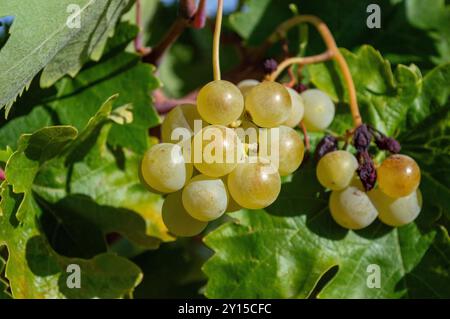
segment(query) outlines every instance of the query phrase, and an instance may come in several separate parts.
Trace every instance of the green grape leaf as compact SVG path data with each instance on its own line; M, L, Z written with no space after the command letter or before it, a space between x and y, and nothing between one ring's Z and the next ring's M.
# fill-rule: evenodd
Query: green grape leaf
M446 215L450 217L450 146L450 88L448 84L450 81L450 64L448 63L431 70L424 78L421 83L421 92L415 100L408 115L407 122L407 128L398 138L402 145L402 152L412 156L418 163L421 168L422 174L422 189L425 197L442 209Z
M348 64L354 81L361 113L365 122L371 124L388 135L392 135L399 130L404 123L409 109L419 92L421 77L419 70L414 65L408 66L398 65L393 72L389 61L384 59L379 52L369 46L365 45L358 49L354 54L345 49L340 49ZM328 93L334 101L348 103L348 94L342 77L342 73L334 61L315 65L308 66L311 81L320 89Z
M151 91L159 87L160 83L153 74L154 68L150 65L141 62L140 57L135 54L123 52L127 44L136 36L137 28L126 24L120 24L116 31L116 36L109 41L104 58L97 63L82 70L75 79L65 78L56 84L58 91L57 95L58 99L51 103L51 108L55 110L62 124L69 124L81 129L96 111L99 104L113 94L119 93L117 105L131 103L134 121L126 125L114 125L109 136L109 143L114 146L123 146L129 148L137 153L143 154L148 148L148 129L159 124L159 118L153 106ZM78 111L82 105L83 112Z
M72 141L73 141L78 132L72 127L68 126L62 126L60 127L47 127L40 130L33 134L26 135L22 135L19 141L18 150L12 154L7 163L5 171L6 178L12 186L15 193L24 193L24 203L32 198L31 187L40 167L44 162L49 160L58 155L58 152ZM20 222L23 218L22 215L16 216ZM27 210L20 210L24 214Z
M9 15L16 17L10 31L11 35L5 45L0 52L0 86L2 90L0 94L0 106L6 105L6 115L19 94L21 94L39 72L43 70L40 81L42 87L49 87L67 73L74 77L85 63L91 59L99 61L108 37L113 33L115 25L123 12L127 10L132 3L132 0L52 0L46 1L32 0L28 1L4 0L0 9L0 16ZM51 19L42 19L42 17L51 17Z
M434 0L428 1L410 0L406 2L406 15L411 24L420 29L427 31L433 40L438 51L439 55L432 57L432 60L437 64L450 62L450 5L444 0Z
M450 263L447 257L449 249L449 238L445 229L428 227L429 220L437 218L429 208L424 209L417 222L398 228L390 228L378 222L361 231L349 231L342 228L333 221L328 210L328 196L315 179L315 170L311 163L299 169L291 182L283 184L280 196L274 204L264 211L245 211L234 214L236 221L222 226L205 237L206 244L216 252L203 268L209 279L205 294L211 298L303 298L307 297L330 298L390 298L409 297L448 298L450 294ZM326 282L321 282L328 271L338 266L336 274ZM373 269L379 270L379 287L373 275ZM432 286L426 284L432 282Z
M124 52L124 48L135 38L138 28L122 22L116 29L115 36L108 40L104 57L100 62L86 66L75 79L65 78L57 82L56 86L49 89L42 89L35 85L19 99L14 110L12 119L0 127L0 147L10 146L15 149L17 141L21 133L31 133L40 128L50 125L66 124L74 126L80 130L84 128L91 116L95 114L99 105L111 95L119 93L118 102L114 105L132 104L133 121L124 125L118 125L114 124L108 137L110 146L123 146L141 154L149 147L147 135L149 128L157 125L160 121L157 113L153 106L151 92L161 84L153 74L153 67L147 64L142 63L137 55Z
M84 259L64 257L56 253L49 244L39 225L38 218L42 212L40 208L32 197L26 198L14 193L11 186L5 181L1 187L1 199L0 206L3 214L0 218L0 246L6 245L9 255L6 267L6 276L9 281L13 297L18 298L117 298L129 295L142 279L141 271L136 265L124 258L111 254L102 254L88 260ZM80 288L73 288L70 284L70 265L78 265L80 272ZM25 218L20 222L16 219L16 215L21 215ZM20 210L27 210L21 213Z
M52 119L50 113L43 107L38 106L34 108L27 116L23 116L15 118L9 121L3 126L0 129L0 147L5 148L3 147L9 146L14 149L18 148L17 147L17 143L21 134L29 134L35 131L44 127L52 125Z
M144 272L144 279L134 292L134 297L143 299L156 298L191 298L194 296L201 299L200 290L205 283L205 277L200 268L208 254L204 251L208 249L199 243L188 243L178 242L175 244L163 244L158 250L148 251L137 256L132 259Z
M14 193L24 193L24 202L35 196L38 204L45 206L46 210L64 211L68 225L66 235L79 238L83 242L83 235L69 225L74 219L85 224L86 228L90 227L98 240L97 244L87 248L85 254L89 256L105 248L104 237L108 233L117 232L140 245L149 248L157 248L161 240L172 240L160 217L161 197L147 191L140 182L138 172L140 156L128 150L117 149L111 152L107 147L106 142L112 122L131 120L128 105L113 109L113 103L117 100L117 95L107 100L79 134L72 126L58 126L44 128L30 135L22 135L18 150L10 158L6 166L6 178L14 188ZM62 216L58 216L57 221L62 222ZM24 216L18 215L17 219L22 220ZM83 253L78 244L77 251ZM25 209L18 212L24 213ZM73 199L79 197L79 201Z

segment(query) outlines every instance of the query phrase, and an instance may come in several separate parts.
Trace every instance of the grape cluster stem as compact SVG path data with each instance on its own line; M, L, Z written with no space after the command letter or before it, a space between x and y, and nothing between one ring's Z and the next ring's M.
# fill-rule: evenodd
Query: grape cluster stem
M304 65L322 62L333 59L336 61L341 71L348 90L350 109L353 117L354 127L358 127L362 124L362 120L357 102L356 91L352 76L350 70L346 61L342 54L339 50L333 36L328 27L322 20L315 16L311 15L298 15L282 23L278 27L268 38L265 45L272 45L280 39L280 35L284 37L287 31L298 24L305 23L310 23L315 27L324 41L327 48L325 52L317 55L302 57L295 57L284 60L273 73L268 76L268 80L275 81L278 76L288 67L294 64Z
M214 80L217 80L216 81L221 79L220 60L220 54L219 56L220 48L220 40L221 30L223 11L223 0L218 0L216 19L215 26L213 42L213 52L212 56L213 70Z

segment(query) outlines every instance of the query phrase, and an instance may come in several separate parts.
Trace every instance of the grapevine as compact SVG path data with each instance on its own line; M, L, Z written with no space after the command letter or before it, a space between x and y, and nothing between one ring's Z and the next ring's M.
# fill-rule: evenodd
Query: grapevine
M448 4L441 1L402 0L373 3L365 1L181 0L39 1L1 0L0 11L0 109L5 115L0 121L0 299L89 299L176 298L178 315L212 316L219 311L202 298L265 300L229 307L229 312L254 311L263 317L278 311L276 299L321 298L450 298L450 241L449 232L450 182L450 78ZM200 299L193 307L189 299L178 306L180 298ZM163 304L164 311L173 311L171 302Z

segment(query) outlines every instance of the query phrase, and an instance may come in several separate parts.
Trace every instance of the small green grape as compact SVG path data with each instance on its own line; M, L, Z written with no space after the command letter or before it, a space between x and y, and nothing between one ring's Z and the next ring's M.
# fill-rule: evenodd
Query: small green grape
M165 117L161 125L161 138L162 142L167 143L177 143L188 137L179 136L181 137L176 136L177 129L184 128L188 132L190 137L194 134L195 130L195 122L193 121L198 121L199 124L197 130L201 130L206 124L201 118L201 117L197 110L197 106L193 104L181 104L172 109Z
M329 209L334 220L342 227L355 230L364 228L368 226L376 219L378 214L377 210L370 200L367 194L360 183L357 185L353 183L345 189L338 191L332 191L329 201Z
M241 163L229 174L227 183L229 192L238 205L250 209L260 209L268 206L274 202L278 196L281 188L281 179L277 170L270 164L259 161L255 163Z
M141 174L146 184L160 192L165 193L174 192L182 188L191 177L192 171L192 166L186 165L185 160L183 156L181 147L179 145L167 143L162 143L153 146L146 152L141 163Z
M419 189L404 197L396 198L392 198L385 194L379 189L374 189L368 193L371 200L379 212L379 219L385 224L396 227L410 223L416 219L420 212L422 207L422 196Z
M354 155L349 152L341 150L326 153L319 161L316 170L316 176L323 187L333 190L341 190L347 187L351 182L356 170L358 167L358 163Z
M183 190L182 195L182 199L183 205L189 214L196 219L203 221L211 221L220 217L226 210L228 206L228 196L227 191L222 179L210 177L203 175L197 175L189 181Z
M291 88L287 88L291 98L292 108L291 113L286 121L283 123L284 125L292 128L297 127L303 118L304 112L304 105L302 97L294 90Z
M272 163L276 166L278 165L278 170L281 176L287 176L297 170L303 160L304 154L304 145L303 141L297 132L292 128L285 126L281 126L277 128L262 129L259 134L259 155L262 157L266 157L272 159ZM272 134L274 130L278 130L278 134Z
M260 81L253 79L247 79L240 81L237 85L241 92L244 97L244 98L251 89L260 83Z
M162 208L162 218L164 223L170 232L176 236L185 237L189 237L194 236L200 233L205 229L208 224L207 222L197 220L190 215L185 209L182 204L182 193L183 192L179 191L174 193L169 194L165 199Z
M321 131L326 129L332 122L334 118L335 114L335 108L334 104L329 96L325 93L317 89L310 89L301 93L300 96L302 97L304 104L304 112L303 121L306 128L311 131Z
M194 165L201 173L211 177L220 177L228 174L233 170L244 155L244 147L236 134L232 129L218 125L211 125L206 127L194 136L192 146Z
M245 107L251 116L254 123L259 126L269 128L278 126L285 122L292 112L292 105L289 93L284 86L276 82L265 81L252 88L245 97Z
M198 112L205 121L212 124L227 125L237 120L243 112L244 108L244 100L241 92L233 83L222 80L217 80L209 83L202 88L199 92L197 99Z

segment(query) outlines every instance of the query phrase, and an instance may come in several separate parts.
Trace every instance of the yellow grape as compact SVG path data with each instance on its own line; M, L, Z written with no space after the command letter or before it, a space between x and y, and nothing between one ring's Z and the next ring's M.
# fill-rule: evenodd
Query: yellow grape
M349 152L341 150L337 150L326 154L319 160L316 170L316 176L323 187L333 190L342 190L350 184L357 168L358 168L358 163L354 155Z
M339 191L332 191L329 201L329 209L334 220L341 226L348 229L353 229L355 230L364 228L370 225L377 217L378 213L375 207L372 203L362 187L362 185L357 185L353 183L348 187Z
M325 93L320 90L316 89L310 89L300 93L304 103L304 112L303 121L306 128L311 131L321 131L326 129L330 125L334 118L335 112L335 108L334 104L329 96Z
M164 223L168 229L171 233L177 236L185 237L189 237L194 236L200 233L205 229L208 224L207 222L197 220L192 217L184 208L182 204L182 193L183 192L180 191L170 194L165 198L162 208L162 218Z
M301 97L296 91L291 88L287 88L291 98L292 108L291 113L288 118L283 124L286 126L293 128L299 125L300 121L303 119L304 111L303 99Z
M212 177L218 177L223 176L231 172L236 166L238 162L243 156L243 146L237 135L232 129L218 125L211 125L206 127L194 136L192 147L192 154L195 168L205 175Z
M368 193L371 200L379 212L379 219L385 224L396 227L407 224L415 220L421 211L422 205L422 196L420 190L418 189L405 197L395 198L390 197L377 188Z
M245 97L250 90L251 89L260 83L260 81L253 79L247 79L240 81L237 85L241 92L244 97L245 99Z
M405 155L395 154L397 155L392 155L383 161L377 171L377 179L379 187L386 195L395 198L403 197L408 195L418 188L421 176L420 169L416 162L410 157Z
M203 175L197 175L196 177L192 178L182 191L182 198L183 206L190 215L196 219L203 221L211 221L220 217L226 210L228 206L228 197L226 188L224 182L219 178L214 178Z
M259 136L259 155L262 157L266 157L270 158L272 162L278 169L280 175L285 176L290 174L297 170L303 160L304 154L304 145L303 141L297 132L292 128L285 126L279 126L281 127L261 130ZM278 129L278 134L273 131Z
M195 130L194 123L195 119L201 124L197 129L199 130L205 126L205 122L201 118L200 114L198 113L196 105L192 104L181 104L172 109L165 117L161 125L161 136L162 142L167 143L177 143L183 140L181 135L179 139L175 134L177 133L176 129L184 128L189 133L189 137L193 135ZM186 136L184 139L188 138Z
M245 107L251 116L254 123L261 127L267 127L267 128L279 126L288 119L292 111L292 105L289 93L284 86L276 82L265 81L252 88L245 97Z
M216 80L205 85L199 92L197 99L197 103L198 111L203 119L207 122L213 124L228 125L238 119L244 111L244 100L241 92L233 83L222 80Z
M247 163L241 163L229 174L227 183L229 192L238 205L250 209L260 209L268 206L274 202L278 196L281 188L281 179L279 173L272 165L258 161L255 163L245 162Z
M182 188L192 175L192 166L185 163L183 156L181 147L179 145L167 143L162 143L153 146L146 152L141 163L141 173L144 180L150 187L160 192L165 193L174 192Z

